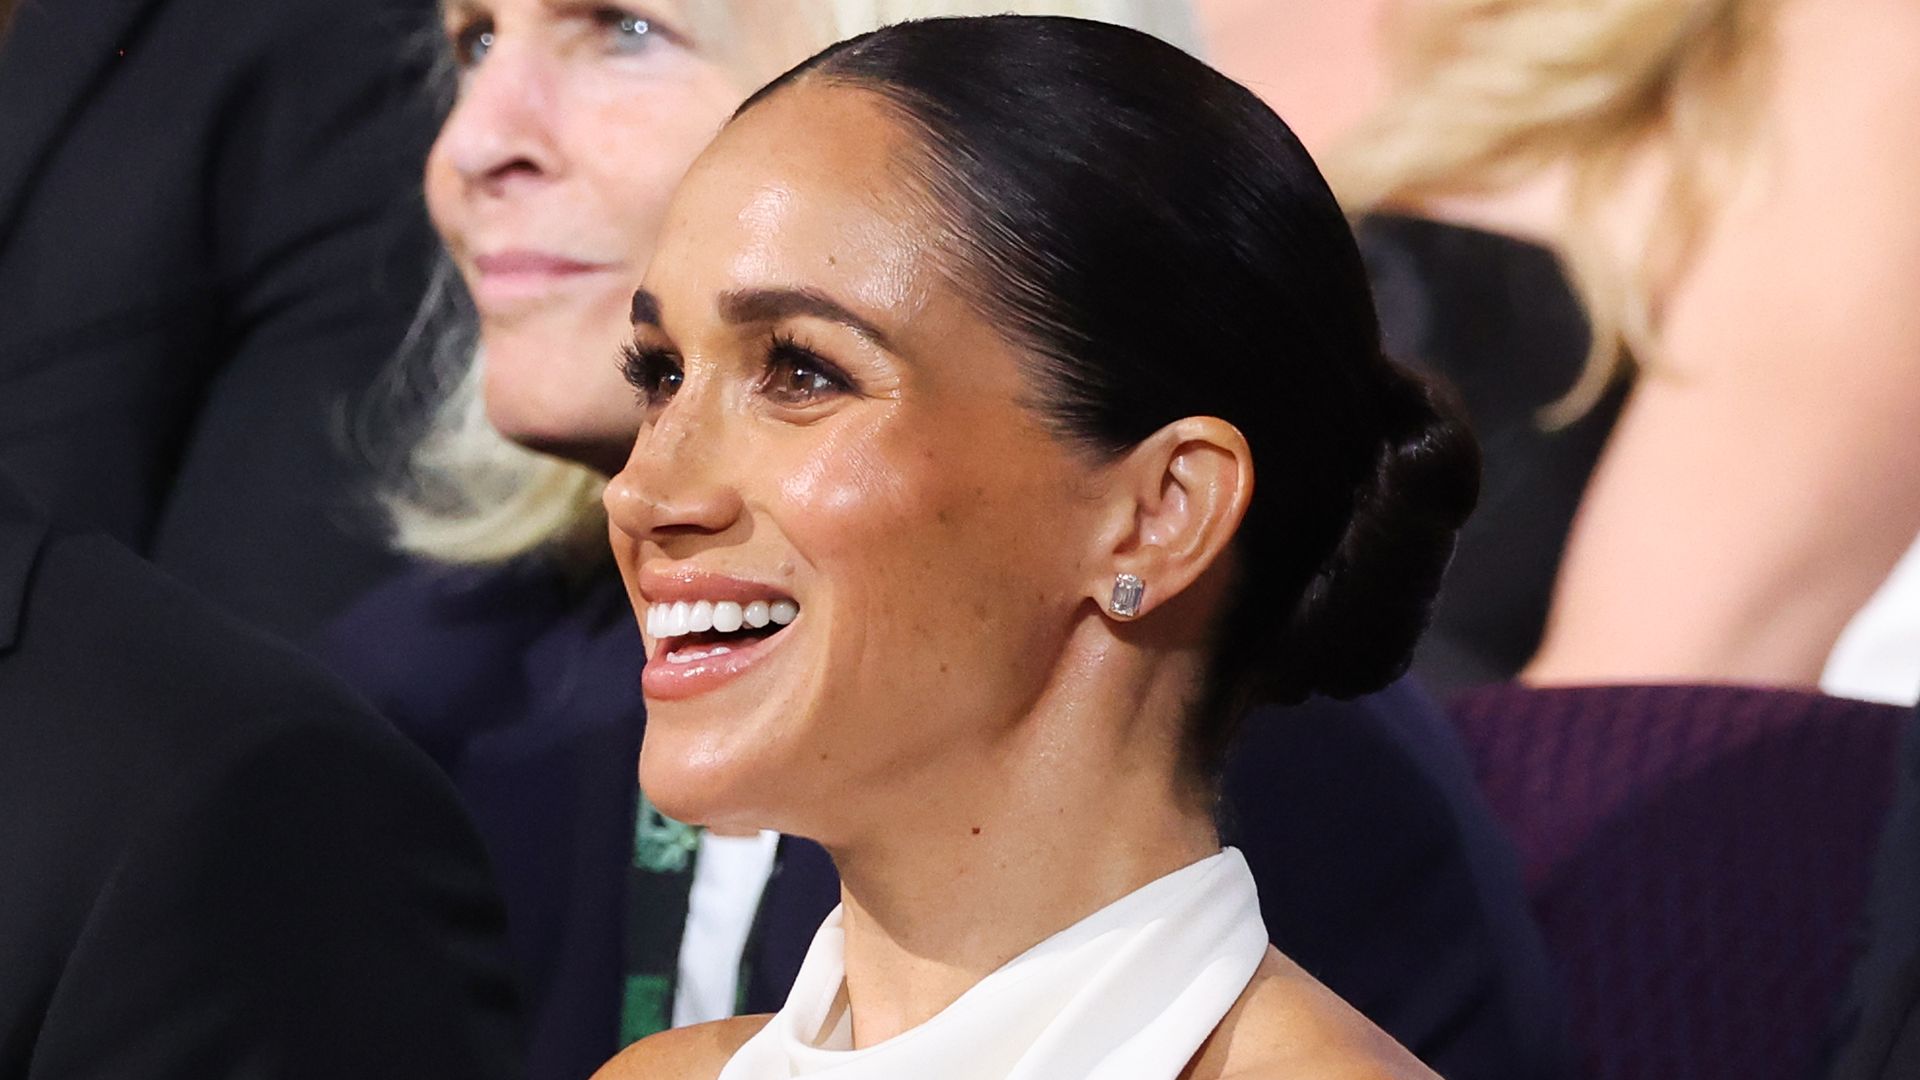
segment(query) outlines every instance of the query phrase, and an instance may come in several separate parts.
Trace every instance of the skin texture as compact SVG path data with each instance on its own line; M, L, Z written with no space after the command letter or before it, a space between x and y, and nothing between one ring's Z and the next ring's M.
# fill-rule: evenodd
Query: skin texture
M1180 736L1254 480L1247 443L1232 426L1205 416L1177 421L1115 460L1098 459L1054 436L1033 410L1021 352L960 297L940 242L945 231L901 179L913 148L877 99L862 91L802 80L737 119L698 162L675 200L637 312L635 378L649 409L631 458L606 491L615 557L641 618L665 581L693 571L752 581L795 599L801 612L751 667L693 697L650 698L640 780L662 810L682 820L811 836L829 847L843 876L848 984L856 1046L872 1045L925 1021L1006 960L1141 885L1218 850L1204 786L1181 770ZM1253 1076L1292 1036L1256 1037L1277 1016L1323 1018L1340 1057L1400 1068L1377 1034L1276 956L1249 995L1244 1030L1208 1053ZM749 1018L643 1040L601 1075L711 1075L760 1022ZM866 335L829 318L740 304L739 294L785 290L830 298L873 329ZM1142 616L1116 622L1099 607L1122 570L1149 582ZM820 359L795 360L772 342L801 344ZM649 637L650 672L663 663Z
M428 158L424 182L429 210L479 309L487 411L497 430L517 442L612 472L624 458L639 420L615 358L626 331L629 295L651 256L668 199L687 167L748 91L769 73L767 58L724 55L718 42L693 36L688 14L675 2L630 9L547 0L451 0L444 9L446 31L461 71L458 99ZM508 252L541 253L593 268L566 273L516 272L487 261Z
M1197 0L1194 5L1207 45L1209 63L1256 93L1282 115L1315 158L1322 158L1386 91L1386 65L1380 46L1381 24L1398 4L1393 0Z
M1538 683L1714 681L1812 686L1842 629L1920 532L1920 297L1920 148L1909 135L1920 100L1920 10L1896 0L1837 6L1792 0L1780 12L1772 83L1760 105L1767 122L1761 168L1723 207L1698 261L1664 302L1661 366L1637 387L1588 489L1564 560L1544 644L1525 676ZM1498 204L1481 212L1493 226L1525 231L1526 218ZM1640 211L1629 192L1616 210L1627 221Z

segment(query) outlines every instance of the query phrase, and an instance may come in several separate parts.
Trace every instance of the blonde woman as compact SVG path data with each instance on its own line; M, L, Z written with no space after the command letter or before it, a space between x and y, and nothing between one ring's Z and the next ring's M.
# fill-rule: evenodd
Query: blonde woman
M1482 678L1523 673L1536 683L1714 681L1810 686L1820 680L1840 636L1920 531L1920 154L1910 130L1920 107L1920 8L1900 0L1831 4L1802 0L1438 0L1401 7L1389 33L1395 88L1329 167L1351 211L1375 213L1366 230L1395 343L1458 377L1488 445L1488 502L1466 534L1428 659ZM1868 691L1912 701L1920 671L1910 667Z
M531 1051L535 1077L582 1077L624 1043L661 1028L779 1005L816 926L838 898L838 880L820 848L765 832L726 836L686 828L657 813L637 791L643 653L608 546L600 493L624 460L644 415L616 362L673 188L699 151L753 88L830 42L907 16L1017 10L1102 16L1192 47L1187 6L1167 0L806 3L703 0L635 6L572 6L545 0L459 0L446 6L446 46L458 68L458 95L426 168L426 193L453 267L415 342L433 361L422 388L436 406L390 499L399 544L422 558L422 568L368 597L328 638L335 664L447 768L482 828L500 878L534 1024ZM1553 993L1510 863L1437 716L1404 685L1354 704L1319 703L1270 718L1226 761L1224 816L1262 885L1268 927L1302 964L1451 1076L1545 1076L1559 1051ZM776 622L788 614L773 606L743 615Z

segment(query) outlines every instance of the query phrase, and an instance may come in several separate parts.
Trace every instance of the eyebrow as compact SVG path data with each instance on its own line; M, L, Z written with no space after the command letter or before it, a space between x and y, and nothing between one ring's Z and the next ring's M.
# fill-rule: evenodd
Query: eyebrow
M889 340L884 332L823 292L807 288L793 289L768 288L731 291L721 295L718 305L721 317L729 323L771 322L795 316L808 316L839 324L855 332L882 349L889 349ZM638 289L633 294L630 317L633 325L661 328L661 306L657 296L644 289Z

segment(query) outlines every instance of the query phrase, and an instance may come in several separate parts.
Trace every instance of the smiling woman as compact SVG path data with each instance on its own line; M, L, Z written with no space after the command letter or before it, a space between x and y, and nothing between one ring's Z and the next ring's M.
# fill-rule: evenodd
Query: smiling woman
M773 829L817 839L833 853L844 887L781 1013L643 1040L604 1075L1103 1078L1432 1074L1270 946L1245 860L1221 845L1210 814L1223 750L1247 704L1376 690L1403 670L1477 483L1477 450L1463 423L1416 377L1386 361L1356 245L1324 181L1285 125L1246 90L1151 36L1077 19L1002 17L904 23L826 50L755 95L695 165L674 201L634 313L626 370L645 417L625 468L606 489L616 555L649 650L641 784L666 813L726 829Z

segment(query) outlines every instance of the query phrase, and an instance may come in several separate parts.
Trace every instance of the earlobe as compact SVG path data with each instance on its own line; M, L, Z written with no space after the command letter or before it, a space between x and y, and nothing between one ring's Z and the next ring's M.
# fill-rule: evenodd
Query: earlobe
M1148 611L1147 583L1152 582L1155 609L1181 593L1226 553L1251 500L1252 460L1246 441L1235 427L1214 417L1192 417L1172 423L1135 447L1117 467L1122 471L1115 488L1126 523L1103 560L1110 572L1096 587L1093 598L1111 618L1127 621Z

